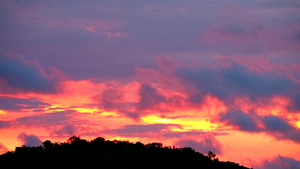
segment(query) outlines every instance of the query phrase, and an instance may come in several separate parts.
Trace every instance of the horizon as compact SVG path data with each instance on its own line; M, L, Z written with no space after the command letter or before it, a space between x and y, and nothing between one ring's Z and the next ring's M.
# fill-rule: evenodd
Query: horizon
M99 1L95 0L79 1L68 1L2 0L0 7L0 154L10 151L22 145L37 146L46 140L63 141L74 135L87 140L100 136L110 140L128 140L132 142L139 141L143 143L159 142L166 146L189 147L200 153L214 152L223 161L233 161L245 166L257 169L291 169L300 165L300 9L300 2L295 1L277 0L254 1L246 0L211 1L207 0L169 1L158 2L148 1Z

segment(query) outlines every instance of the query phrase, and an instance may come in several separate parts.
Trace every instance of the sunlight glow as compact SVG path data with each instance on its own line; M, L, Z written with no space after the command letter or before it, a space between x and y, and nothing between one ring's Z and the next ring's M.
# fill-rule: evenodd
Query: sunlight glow
M95 113L100 111L96 108L72 108L75 110L80 113Z
M7 113L3 110L0 110L0 114L5 114Z
M296 124L299 129L300 127L300 121L297 121Z
M170 119L162 118L155 116L145 116L147 117L142 117L142 120L146 122L153 123L172 124L177 124L182 125L183 128L178 128L178 127L170 129L173 131L183 131L200 130L212 130L216 128L217 126L217 124L213 124L210 122L202 119L200 120L193 120L185 119L187 120L179 119Z
M110 116L117 117L118 115L119 114L112 112L105 112L105 111L100 114L106 116Z
M64 111L68 109L63 107L62 107L58 105L51 105L51 106L44 109L45 111L50 112L55 112Z

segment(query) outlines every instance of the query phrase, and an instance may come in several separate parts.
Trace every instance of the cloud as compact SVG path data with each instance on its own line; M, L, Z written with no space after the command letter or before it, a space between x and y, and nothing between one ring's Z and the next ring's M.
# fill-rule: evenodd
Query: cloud
M119 101L123 99L123 95L118 90L114 89L107 89L101 93L101 95L94 96L94 99L100 102L100 106L106 109L115 109L119 107L120 107Z
M293 112L296 112L300 110L300 96L297 92L297 94L295 94L292 98L290 105L286 108L289 108L287 109Z
M138 87L134 90L130 89L133 93L128 94L128 88L123 89L120 87L115 87L115 89L112 88L105 90L100 94L94 96L93 99L97 102L99 103L99 108L104 109L107 111L115 111L130 118L137 119L138 119L143 115L147 114L149 110L152 110L156 108L159 108L160 104L167 100L162 95L153 87L147 84L139 84L140 87ZM128 97L131 97L130 100L128 100ZM135 96L138 99L134 99ZM126 91L127 93L127 98L126 95Z
M273 116L269 115L271 116L265 116L262 121L266 129L267 130L273 132L287 132L292 130L293 128L290 124L281 118L277 116Z
M119 129L114 129L113 131L118 133L120 134L124 134L128 135L132 134L144 134L148 132L154 133L158 133L162 131L163 130L168 129L168 127L173 126L178 126L179 128L179 125L167 124L149 124L147 125L127 125Z
M93 96L93 100L97 102L98 103L98 107L107 111L114 111L133 119L139 119L142 113L139 113L135 111L137 106L137 103L136 102L132 102L125 99L125 95L120 88L121 87L116 87L114 88L106 89L100 94Z
M16 125L33 126L39 126L46 127L50 125L63 125L71 120L72 116L69 116L75 111L68 110L66 111L57 112L51 113L47 113L39 115L29 116L19 118L13 121L11 121L12 125Z
M33 135L28 135L25 133L21 133L18 135L18 139L22 142L23 145L31 147L38 146L39 146L43 143L42 142L37 136Z
M165 100L163 96L158 93L156 89L148 85L144 84L142 84L140 88L139 95L140 95L140 99L138 103L137 108L142 110L151 108L155 108L157 106L162 102Z
M281 156L280 154L272 159L263 161L262 164L254 166L253 167L253 168L260 169L299 169L300 163L300 161L293 159L295 158Z
M205 46L209 51L213 50L218 53L224 54L230 56L230 55L241 54L241 56L248 56L260 54L272 53L275 51L279 53L292 53L300 50L295 46L299 46L299 42L295 42L295 34L300 29L293 29L294 21L292 21L293 15L286 17L279 16L284 14L283 6L279 7L273 3L268 2L261 5L249 3L245 5L241 3L237 3L223 6L220 13L221 14L220 19L210 26L206 28L201 39L201 44ZM295 12L296 9L291 8L293 3L286 3L285 6L291 10L290 12ZM276 17L278 22L271 21L269 20ZM248 8L252 5L252 9ZM288 26L282 26L284 25L290 25Z
M2 128L6 128L11 126L10 122L8 121L1 121L0 119L0 130Z
M247 114L243 112L238 110L239 111L229 111L226 113L221 114L220 113L219 118L221 122L225 122L229 125L231 125L239 127L240 130L245 131L251 132L253 131L257 131L258 129L258 127L255 120L250 116Z
M55 134L60 135L66 135L70 136L75 135L76 131L76 130L75 126L71 125L67 125L63 126L63 127L59 129L54 131Z
M177 145L181 147L190 147L194 149L198 152L205 154L211 151L217 154L222 154L222 147L221 143L212 135L207 133L202 135L193 137L198 139L183 139L176 142L176 146Z
M202 130L197 131L193 130L194 131L180 132L175 132L171 131L167 132L164 132L162 135L167 138L187 138L196 137L200 135L209 134L214 135L212 136L223 135L227 135L228 133L215 132L209 133L211 132L200 131Z
M20 60L18 60L6 57L2 55L0 55L0 81L1 83L0 88L0 92L4 93L17 92L27 92L48 93L52 93L57 91L57 81L54 79L43 75L39 69L33 65L27 64Z
M50 104L40 101L38 98L25 98L27 99L12 97L8 97L2 96L4 97L0 97L0 109L5 110L14 110L31 109L42 108L46 106L49 106Z
M294 127L287 122L287 121L280 117L271 115L265 116L260 116L256 114L252 115L256 118L251 117L250 114L247 114L242 111L238 110L239 111L232 111L232 110L225 113L223 113L219 114L219 118L220 122L224 122L228 125L235 126L239 128L237 129L242 131L249 132L262 132L267 134L280 140L290 140L296 143L300 143L300 131L299 129ZM261 122L264 126L260 126L256 125Z
M263 117L262 121L265 128L265 132L273 136L278 139L284 139L291 140L297 143L300 143L300 132L299 128L296 128L292 126L286 121L280 117L269 115L271 116L267 116Z
M231 66L215 68L203 67L195 70L189 69L181 69L179 72L183 82L184 81L189 85L196 90L191 90L190 98L195 98L195 92L200 98L208 94L216 96L223 101L228 105L232 105L235 97L242 97L246 96L255 101L254 97L255 98L266 98L278 95L283 96L291 97L295 96L295 92L299 95L300 88L298 83L292 80L282 76L279 76L273 73L268 72L264 73L252 72L241 65L234 63Z
M8 151L7 147L5 147L1 142L0 145L0 155L7 152Z
M72 118L72 116L69 116L75 111L66 110L68 111L62 111L51 113L46 113L38 115L27 116L18 118L13 120L7 121L1 121L0 119L0 128L19 127L25 126L27 127L31 126L38 127L45 127L47 128L51 126L61 125L65 125L65 124L70 122Z

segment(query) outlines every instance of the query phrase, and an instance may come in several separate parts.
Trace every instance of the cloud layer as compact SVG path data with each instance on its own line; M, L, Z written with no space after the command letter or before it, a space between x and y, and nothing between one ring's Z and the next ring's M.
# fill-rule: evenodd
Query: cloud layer
M76 1L63 1L1 0L0 5L0 133L0 151L11 150L20 143L31 146L40 144L42 138L62 141L73 135L91 138L100 136L109 139L122 139L147 143L154 141L161 142L165 145L188 146L204 153L212 151L226 160L241 162L250 161L252 166L258 161L277 156L271 160L263 162L261 167L293 167L300 159L299 155L300 131L300 46L299 1L269 0L261 2L232 0L214 2L205 0L201 1L132 1L120 2L88 0L84 2ZM276 145L276 149L271 149L269 145ZM253 157L253 151L258 153Z

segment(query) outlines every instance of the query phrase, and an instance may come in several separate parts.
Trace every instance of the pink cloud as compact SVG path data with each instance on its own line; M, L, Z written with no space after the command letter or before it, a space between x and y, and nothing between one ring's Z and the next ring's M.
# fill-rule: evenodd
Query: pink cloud
M176 142L176 146L177 145L181 147L190 147L194 149L198 152L200 152L204 154L208 153L210 150L218 155L220 155L224 152L222 152L222 147L221 143L211 134L208 133L197 136L194 136L194 139L182 139Z
M209 47L216 49L219 51L225 52L226 50L230 51L230 54L239 53L247 54L256 53L263 53L273 51L281 52L284 51L299 51L300 41L295 38L300 30L298 26L293 23L286 27L279 27L260 18L254 17L255 14L247 12L249 10L241 7L241 6L234 4L223 7L222 13L221 17L219 21L213 24L204 31L201 41Z
M1 142L0 145L0 155L7 152L8 150Z
M257 169L298 169L300 165L300 161L293 159L295 158L290 157L286 157L279 155L271 159L266 160L262 162L260 163L262 164L257 164L254 166L253 167Z

